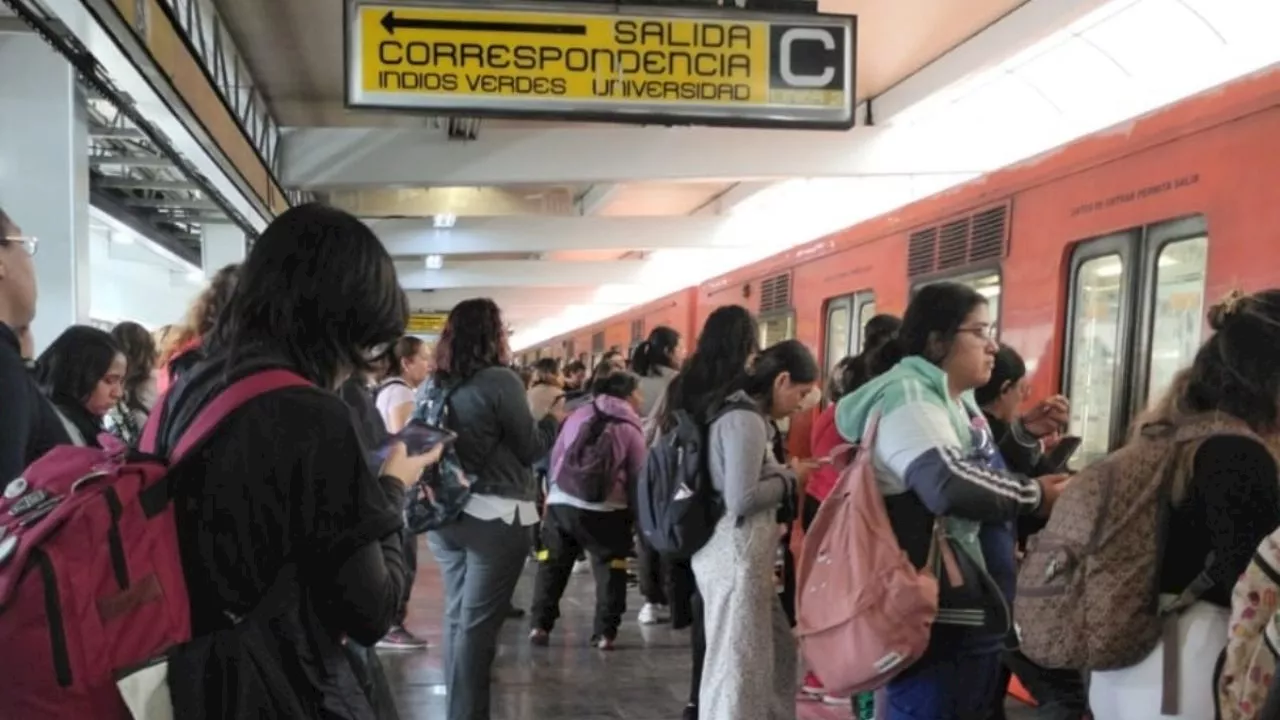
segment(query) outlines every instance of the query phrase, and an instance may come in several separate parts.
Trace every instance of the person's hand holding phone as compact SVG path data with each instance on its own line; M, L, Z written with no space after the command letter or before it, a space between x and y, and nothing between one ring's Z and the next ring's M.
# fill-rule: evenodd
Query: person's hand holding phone
M1049 516L1055 503L1069 484L1072 477L1070 474L1057 474L1043 476L1037 479L1041 486L1042 492L1042 499L1039 514L1045 517Z
M439 462L444 448L443 444L437 444L429 450L419 455L409 455L405 443L401 441L394 441L389 447L389 451L380 471L380 475L393 477L400 481L404 487L409 488L415 484L425 469Z

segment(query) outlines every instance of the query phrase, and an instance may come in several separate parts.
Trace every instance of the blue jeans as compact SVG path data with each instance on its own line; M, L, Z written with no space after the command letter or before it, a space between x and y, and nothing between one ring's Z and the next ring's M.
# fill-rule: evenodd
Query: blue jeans
M427 534L429 546L439 565L445 586L444 671L447 694L447 720L489 720L491 671L497 648L498 634L511 607L511 599L527 555L530 538L527 528L497 520L483 521L465 514L456 522Z
M1001 657L999 651L979 655L946 657L927 655L905 674L889 684L885 694L888 720L987 720L992 710L992 703L998 694L997 689L1001 676Z

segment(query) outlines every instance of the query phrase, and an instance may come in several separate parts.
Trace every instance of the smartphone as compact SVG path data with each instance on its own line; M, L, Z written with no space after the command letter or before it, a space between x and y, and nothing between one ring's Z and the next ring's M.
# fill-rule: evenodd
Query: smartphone
M1082 438L1078 436L1064 436L1048 454L1045 459L1047 465L1055 472L1063 472L1067 469L1067 465L1071 458L1078 450L1082 443Z
M455 441L457 436L451 431L414 420L408 423L400 432L394 435L376 454L384 462L394 442L403 442L410 456L424 454L439 445Z

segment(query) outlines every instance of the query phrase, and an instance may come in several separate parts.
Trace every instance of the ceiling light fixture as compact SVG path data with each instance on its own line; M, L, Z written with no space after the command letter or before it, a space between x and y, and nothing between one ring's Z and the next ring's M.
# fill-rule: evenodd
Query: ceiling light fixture
M455 226L457 218L453 213L444 213L442 214L437 214L433 216L433 227L439 229L447 229Z
M429 270L438 270L442 268L443 264L443 257L438 254L433 254L425 256L425 267Z

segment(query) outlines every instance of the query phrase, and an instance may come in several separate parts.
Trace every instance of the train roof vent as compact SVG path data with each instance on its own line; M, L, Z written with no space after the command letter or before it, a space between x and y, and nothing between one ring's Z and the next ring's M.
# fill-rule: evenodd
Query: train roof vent
M760 314L790 310L791 306L790 292L791 288L791 277L789 273L785 273L766 278L760 282Z
M938 228L934 227L915 232L910 235L908 253L908 273L909 277L928 274L935 269L935 256L938 237Z
M1005 243L1008 231L1007 225L1008 205L1001 205L973 214L971 220L968 258L970 262L1002 258L1005 250Z
M913 278L943 271L951 271L980 262L1000 259L1004 256L1008 231L1008 203L947 221L937 226L919 230L909 235L908 250L908 277Z
M936 270L948 270L966 265L968 253L968 243L970 231L970 218L966 217L942 225L939 234Z

